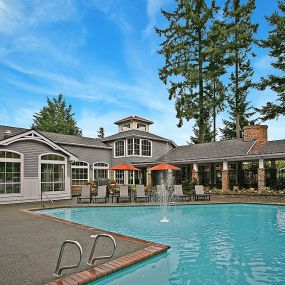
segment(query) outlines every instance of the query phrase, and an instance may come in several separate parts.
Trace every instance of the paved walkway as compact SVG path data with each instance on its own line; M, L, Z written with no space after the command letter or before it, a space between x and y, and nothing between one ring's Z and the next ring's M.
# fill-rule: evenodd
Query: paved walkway
M0 284L7 285L16 285L33 284L37 285L44 284L55 279L53 276L61 244L65 239L70 239L79 241L83 250L83 265L77 270L66 270L63 276L76 272L82 271L91 268L85 265L87 261L92 245L92 241L89 237L93 232L32 215L21 211L24 208L39 207L40 205L36 203L12 205L0 205ZM142 249L145 245L116 238L117 246L117 250L114 258L120 257L132 252ZM77 250L72 253L67 251L64 259L67 264L72 264L77 258ZM101 252L106 249L107 243L101 240ZM68 201L66 202L54 203L63 205L73 204L73 202ZM106 260L96 262L96 264L104 263Z
M27 284L38 285L47 283L55 279L53 276L57 260L60 247L63 241L67 239L77 240L81 243L83 250L83 264L77 271L71 270L66 271L63 276L88 269L90 268L85 265L92 245L92 240L88 237L95 232L88 230L79 228L40 217L21 211L21 209L36 208L40 207L40 203L31 203L27 204L7 205L0 205L0 284L10 285L23 285ZM261 203L285 204L285 197L247 197L213 196L210 203ZM131 241L128 241L120 238L116 238L117 244L117 251L114 258L117 258L146 247L145 245ZM76 200L72 200L55 202L53 206L68 206L77 205ZM74 253L66 252L64 260L68 263L73 263L75 257ZM102 242L102 251L106 250L108 245L107 242ZM209 203L208 201L204 202L189 202L193 204ZM114 207L118 204L112 204Z

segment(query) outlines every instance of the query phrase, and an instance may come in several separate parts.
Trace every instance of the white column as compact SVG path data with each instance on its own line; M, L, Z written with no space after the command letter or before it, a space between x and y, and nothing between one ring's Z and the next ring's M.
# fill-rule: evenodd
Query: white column
M196 172L198 172L198 164L197 163L193 163L193 170Z
M226 171L224 170L228 171L228 161L223 161L223 170Z
M259 169L263 169L264 167L264 160L265 159L261 158L259 160Z

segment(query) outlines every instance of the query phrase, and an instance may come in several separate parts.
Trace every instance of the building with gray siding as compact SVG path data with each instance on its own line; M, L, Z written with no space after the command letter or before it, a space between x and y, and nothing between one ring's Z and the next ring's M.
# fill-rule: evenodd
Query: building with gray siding
M155 183L155 175L148 170L153 165L163 162L171 163L179 167L181 171L176 172L176 182L181 183L190 179L196 179L198 183L212 187L230 189L234 186L254 186L261 189L271 185L273 181L283 177L280 173L277 175L275 162L285 158L285 140L267 141L267 126L249 126L244 129L244 139L208 143L197 145L178 146L171 140L155 135L150 132L151 121L135 116L131 116L115 122L118 127L118 133L102 139L82 137L44 132L8 126L0 126L0 204L22 202L40 201L42 192L46 192L51 199L71 199L72 189L79 189L90 180L114 180L119 184L141 184L150 185ZM125 163L130 164L140 169L140 171L111 170L111 166Z

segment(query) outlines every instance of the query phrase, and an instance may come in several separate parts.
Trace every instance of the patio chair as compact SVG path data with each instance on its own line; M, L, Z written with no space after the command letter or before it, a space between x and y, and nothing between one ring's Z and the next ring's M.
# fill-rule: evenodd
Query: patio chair
M100 185L102 186L98 186L98 191L97 196L93 197L93 201L96 202L100 200L104 200L105 204L107 201L107 193L106 189L107 185Z
M145 195L144 186L145 185L136 185L136 193L135 200L137 203L139 199L145 199L149 202L150 201L150 197Z
M117 203L121 202L120 201L120 199L128 199L130 203L131 202L131 198L130 194L129 196L128 185L120 185L119 188L119 196L117 198Z
M209 202L210 200L210 194L205 194L204 191L204 186L202 185L195 185L195 201L199 201L197 200L201 197L203 197L205 201L206 198L208 198Z
M92 199L91 197L90 188L90 186L88 185L83 185L82 187L81 196L77 197L77 203L79 203L85 200L89 201L90 204Z
M189 195L185 195L183 194L182 185L174 185L174 196L175 200L178 200L180 198L182 200L188 199L189 202L191 200L191 196Z

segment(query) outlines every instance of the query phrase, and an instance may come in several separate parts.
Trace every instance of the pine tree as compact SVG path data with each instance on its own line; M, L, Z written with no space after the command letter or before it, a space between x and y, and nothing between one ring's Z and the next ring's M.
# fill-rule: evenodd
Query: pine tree
M214 133L214 132L211 127L211 122L210 120L206 120L205 122L206 128L205 126L204 143L207 143L213 141ZM198 127L197 129L197 124L195 124L193 130L193 136L190 137L190 142L186 142L189 144L199 144L198 138L199 132Z
M98 138L103 139L105 136L104 132L104 128L102 127L101 126L97 132Z
M252 23L251 19L255 6L255 0L250 0L242 5L239 0L227 0L225 4L224 13L224 27L228 32L227 59L228 64L234 68L230 75L228 90L228 102L230 110L229 113L230 117L229 120L223 120L225 127L221 130L224 139L240 138L243 127L252 123L254 121L250 119L254 112L250 112L251 107L247 99L248 92L254 85L252 82L253 70L250 59L256 55L252 52L252 47L255 42L254 35L257 31L258 25Z
M197 128L197 138L199 143L205 142L205 135L207 131L207 114L208 98L205 89L205 81L207 77L209 58L208 46L210 41L209 37L214 15L218 11L214 0L212 1L211 6L208 6L205 0L175 0L177 5L173 12L169 12L161 10L163 15L170 24L166 29L156 29L157 34L164 39L158 52L165 57L165 65L159 71L159 76L163 83L168 87L169 97L170 100L175 99L176 116L179 120L178 126L181 127L184 119L188 120L195 119Z
M279 14L276 12L271 16L266 18L270 25L275 28L269 32L268 40L261 40L260 46L264 48L269 48L269 54L271 57L277 59L271 65L276 69L282 73L279 75L275 75L271 74L267 79L262 78L259 88L263 91L267 86L272 90L277 93L278 99L275 103L269 102L262 108L256 110L260 111L262 121L277 119L280 115L285 116L285 78L284 74L285 70L285 19L284 15L285 11L285 1L279 1L278 4L281 14Z
M57 99L56 97L51 99L47 98L47 106L44 106L40 111L33 116L33 121L32 128L38 131L42 131L58 133L67 134L71 135L82 136L82 130L78 127L76 122L74 118L74 113L72 113L72 106L71 104L67 106L66 101L63 97L63 94L59 94Z

